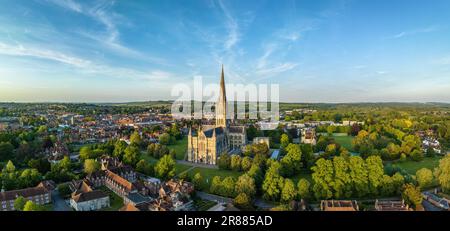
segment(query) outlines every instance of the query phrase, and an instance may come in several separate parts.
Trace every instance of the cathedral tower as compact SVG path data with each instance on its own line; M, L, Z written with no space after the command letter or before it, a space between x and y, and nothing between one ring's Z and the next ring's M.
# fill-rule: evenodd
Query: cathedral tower
M224 74L224 69L222 64L222 70L221 74L220 87L219 97L215 107L216 117L216 127L226 127L227 104L225 87Z

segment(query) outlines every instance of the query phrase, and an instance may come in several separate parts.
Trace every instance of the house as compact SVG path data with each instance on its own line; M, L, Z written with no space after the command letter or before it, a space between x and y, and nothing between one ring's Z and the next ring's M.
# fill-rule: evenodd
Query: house
M99 210L103 208L106 208L110 206L110 199L108 195L104 192L100 190L94 190L89 184L87 180L83 180L81 181L74 181L68 186L72 189L75 189L71 195L70 204L73 209L77 211L90 211Z
M321 211L358 211L359 209L358 205L356 201L346 200L322 200L320 205Z
M306 144L316 145L316 133L314 128L304 128L302 129L301 130L301 143Z
M0 211L13 211L15 210L14 206L14 202L17 198L21 196L28 200L29 200L37 204L42 205L51 203L51 191L49 185L50 181L46 183L42 182L37 186L35 187L9 191L4 192L0 192L0 202L1 206Z
M406 204L405 204L404 200L393 200L395 201L387 200L376 200L375 203L375 210L378 211L411 211L408 205Z
M253 140L253 144L257 144L262 143L266 144L269 149L270 149L270 138L268 137L255 137Z

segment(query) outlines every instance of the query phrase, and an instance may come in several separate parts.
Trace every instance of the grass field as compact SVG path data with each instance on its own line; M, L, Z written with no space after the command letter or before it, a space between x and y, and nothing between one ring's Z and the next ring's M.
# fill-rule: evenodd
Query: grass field
M110 206L111 207L102 209L101 211L118 211L124 204L123 199L110 190L104 186L103 186L99 188L101 190L108 194L110 198Z
M398 166L403 169L410 174L411 174L415 175L416 171L422 168L427 168L433 171L439 164L439 159L440 161L441 157L437 157L429 158L428 157L423 160L419 162L408 160L404 162L392 162L392 164Z
M186 171L187 170L191 168L192 167L187 165L176 163L175 168L175 170L177 175L181 173Z
M188 139L185 135L181 140L177 140L175 144L171 145L168 145L168 148L172 150L175 150L176 154L176 159L178 160L182 160L184 159L187 148L187 143Z
M331 136L331 137L339 144L351 152L353 152L354 151L352 147L352 142L354 138L353 136L349 136L344 134L345 133L336 133ZM328 136L328 134L324 133L321 135Z
M215 176L219 176L223 179L222 180L226 177L230 176L237 180L238 177L244 173L242 172L237 172L229 170L212 169L208 168L207 168L196 167L191 170L187 172L189 177L193 178L195 174L200 173L203 178L203 188L207 191L209 191L209 188L213 177ZM190 165L186 167L190 168ZM178 164L181 165L183 164Z

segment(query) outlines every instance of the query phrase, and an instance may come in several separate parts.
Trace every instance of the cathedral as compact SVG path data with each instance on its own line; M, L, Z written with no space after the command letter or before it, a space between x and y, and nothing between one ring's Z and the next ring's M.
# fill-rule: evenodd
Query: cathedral
M247 140L245 126L240 126L232 125L227 117L227 103L223 65L220 82L220 88L219 97L215 107L215 125L209 125L203 124L196 130L190 128L188 136L188 152L187 156L189 162L200 163L215 165L218 157L222 154L227 152L234 153L240 153L242 149L246 144Z

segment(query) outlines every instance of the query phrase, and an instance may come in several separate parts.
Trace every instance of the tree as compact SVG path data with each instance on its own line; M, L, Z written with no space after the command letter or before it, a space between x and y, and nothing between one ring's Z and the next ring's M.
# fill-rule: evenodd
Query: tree
M298 182L297 186L298 190L298 194L301 199L310 199L311 195L310 189L310 185L311 185L309 181L305 179L300 179Z
M121 160L122 160L125 153L125 149L127 148L127 143L125 141L119 140L114 144L114 148L113 155Z
M413 184L405 184L403 188L402 197L405 201L405 203L406 203L415 208L416 208L421 205L423 198L419 188L414 186Z
M288 202L296 198L297 192L295 186L292 180L290 179L285 179L284 184L281 195L281 201L286 202Z
M84 146L80 148L79 156L81 160L92 159L93 157L93 151L91 147L89 146Z
M309 167L313 165L313 161L314 157L312 145L310 144L301 144L302 160L303 164L304 165L302 166Z
M378 156L371 156L366 159L366 164L368 176L369 188L371 194L374 195L378 195L378 189L381 183L382 178L384 174L384 169L381 158Z
M170 138L171 138L169 134L168 133L164 133L160 135L159 138L159 143L164 145L168 145L170 142Z
M125 152L123 158L123 162L126 164L134 166L138 162L140 154L140 151L138 147L131 145L125 149Z
M289 136L286 134L282 134L280 140L280 148L284 150L289 144L290 143L289 140Z
M218 163L219 169L223 169L226 170L230 169L231 163L231 158L229 154L225 153L221 155L220 155L218 159Z
M51 166L50 162L48 162L47 158L41 158L39 159L32 159L28 161L28 166L31 168L37 169L40 173L44 174L51 170Z
M168 179L172 178L175 174L175 160L169 155L165 155L158 161L154 169L155 173L158 178L167 179Z
M195 188L200 189L204 188L202 186L203 182L203 178L200 172L197 172L194 176L193 181L193 185L194 183Z
M420 168L416 173L416 179L418 183L419 187L423 189L431 186L433 182L433 174L431 170L426 168Z
M283 167L283 172L284 176L291 176L299 172L301 168L302 165L301 158L302 153L301 152L300 146L296 144L290 144L285 148L286 154L281 160L281 163Z
M27 169L23 170L18 179L18 183L20 188L24 188L33 187L42 181L42 175L35 169Z
M267 200L278 201L279 201L281 195L281 191L284 185L284 179L280 174L281 164L276 161L271 164L266 173L263 183L262 187L263 193L263 198Z
M350 159L349 164L350 176L352 180L352 186L353 184L355 194L359 197L362 197L366 195L369 191L369 187L368 172L365 161L360 157L358 156L351 156Z
M6 165L5 167L5 171L8 173L14 173L16 168L15 167L11 160L9 160Z
M240 194L243 193L252 198L255 196L256 192L256 188L255 181L253 178L246 174L242 175L241 175L236 182L235 187L235 192L236 194Z
M0 161L4 161L12 159L13 157L14 146L9 142L1 142L0 145Z
M392 177L391 177L388 175L383 175L380 182L380 189L379 191L382 196L389 196L393 194L396 190Z
M251 168L252 164L252 159L250 157L246 156L247 157L242 158L241 165L241 167L243 171L247 171Z
M145 160L143 159L136 164L136 171L146 175L150 176L154 175L154 167Z
M428 147L426 151L426 156L429 157L433 157L437 154L436 153L432 147Z
M24 196L20 196L14 200L14 209L17 211L23 211L25 205L27 201L28 200L23 197Z
M439 166L436 168L435 173L436 178L441 186L444 192L450 192L450 155L447 155L439 161Z
M24 211L43 211L44 209L40 206L29 200L25 203L23 210Z
M322 158L315 163L317 164L310 169L314 172L312 174L312 178L314 182L313 189L314 194L317 199L327 199L332 198L333 194L332 190L334 170L333 172L333 164L331 160L326 160Z
M214 176L211 183L210 189L210 193L215 194L220 194L220 192L222 185L222 181L220 176Z
M88 174L91 174L99 170L100 168L100 163L93 159L86 159L84 163L84 172Z
M391 177L392 179L393 186L395 190L395 193L400 194L402 189L403 184L405 183L405 179L403 175L401 173L397 172Z
M255 180L255 185L261 185L264 179L264 175L262 169L258 166L260 165L253 164L250 169L250 170L246 173Z
M334 198L350 197L352 194L352 189L351 178L349 172L349 166L348 161L343 157L339 156L335 156L333 159L334 175L334 182L333 186L334 192Z
M234 205L238 208L245 210L249 210L252 209L251 200L249 196L247 194L243 193L239 193L234 200Z
M231 169L234 171L240 171L241 169L241 157L238 155L232 155L231 158Z
M140 135L136 130L135 133L134 131L130 137L130 145L134 145L138 147L141 147L143 143L143 141Z
M412 151L410 155L411 159L418 162L418 161L422 161L424 159L424 155L423 152L416 149L417 150Z
M57 190L58 190L60 196L64 198L66 198L71 194L71 190L69 186L69 184L64 183L66 184L61 184L57 186Z
M62 170L66 171L70 171L72 167L72 164L70 158L68 156L64 156L64 157L58 164L59 168Z
M221 187L222 186L221 190L221 195L227 197L234 197L235 195L235 190L234 192L235 186L235 182L234 180L230 175L223 180Z

